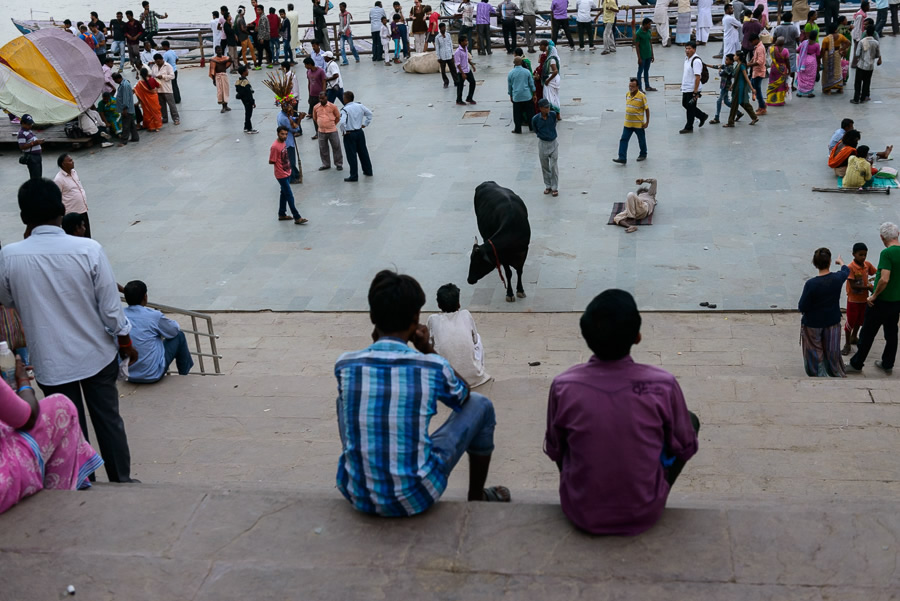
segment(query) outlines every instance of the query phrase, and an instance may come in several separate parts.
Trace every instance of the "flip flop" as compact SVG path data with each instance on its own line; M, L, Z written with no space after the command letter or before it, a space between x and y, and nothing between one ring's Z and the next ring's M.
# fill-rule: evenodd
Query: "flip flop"
M483 489L484 501L489 502L503 502L507 503L511 501L511 497L509 489L503 486L496 486Z

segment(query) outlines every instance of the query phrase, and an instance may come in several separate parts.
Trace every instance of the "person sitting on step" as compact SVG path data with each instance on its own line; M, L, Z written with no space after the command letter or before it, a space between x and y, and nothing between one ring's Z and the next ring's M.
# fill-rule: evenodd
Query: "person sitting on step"
M442 313L430 315L426 323L431 341L437 353L448 360L453 368L474 388L488 382L492 377L484 371L484 355L481 340L470 312L460 308L459 298L460 292L459 288L450 282L440 287L437 292L437 302Z
M126 316L132 325L131 334L132 342L138 352L138 360L129 366L128 381L136 383L153 383L161 380L174 359L179 375L187 375L193 367L193 362L186 338L178 323L163 316L160 311L147 307L148 297L146 284L138 279L127 283L124 288L124 296L128 305L124 310Z

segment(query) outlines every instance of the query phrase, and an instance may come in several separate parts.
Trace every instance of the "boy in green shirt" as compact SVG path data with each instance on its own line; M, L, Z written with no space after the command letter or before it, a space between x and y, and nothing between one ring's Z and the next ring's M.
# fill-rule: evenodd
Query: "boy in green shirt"
M651 41L651 30L652 20L649 18L644 18L640 27L635 33L633 44L637 55L638 65L637 77L639 89L648 91L658 91L651 87L649 81L649 72L650 64L655 61ZM640 89L640 82L642 72L644 77L644 89Z

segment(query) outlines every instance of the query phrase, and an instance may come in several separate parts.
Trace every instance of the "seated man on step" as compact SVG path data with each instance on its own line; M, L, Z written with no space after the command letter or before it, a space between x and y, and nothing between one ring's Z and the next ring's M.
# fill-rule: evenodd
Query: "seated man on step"
M146 306L148 300L146 284L138 279L127 283L123 290L128 305L123 311L132 325L131 336L132 342L139 354L139 359L129 366L129 382L140 383L154 383L161 379L174 359L179 375L187 375L193 366L193 362L185 336L178 323L163 316L161 312Z
M556 377L551 385L544 450L560 469L560 497L562 510L576 527L593 534L636 535L652 527L661 517L671 487L686 463L697 452L699 421L687 408L680 387L673 375L657 367L635 363L630 356L631 346L641 342L641 318L634 300L628 292L611 288L595 297L582 315L580 323L583 337L594 354L587 363L575 366Z
M453 369L447 360L434 353L427 327L419 323L420 311L426 300L421 285L410 276L384 270L375 276L368 293L374 343L365 349L342 354L336 362L335 373L338 383L337 414L342 447L337 476L337 487L357 510L371 514L394 517L415 515L426 510L438 500L446 488L450 472L465 453L469 455L468 501L510 501L510 492L504 487L484 488L492 455L495 418L493 405L486 397L469 391L469 386ZM438 400L453 410L442 427L429 434L429 423L437 408Z

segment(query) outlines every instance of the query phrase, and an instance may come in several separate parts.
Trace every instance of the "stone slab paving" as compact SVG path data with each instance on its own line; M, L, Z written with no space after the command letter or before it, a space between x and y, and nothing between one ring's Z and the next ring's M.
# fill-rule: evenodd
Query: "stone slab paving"
M900 493L900 471L894 457L900 438L900 394L895 382L869 365L864 375L840 380L811 379L804 376L798 344L798 315L790 313L714 314L644 313L643 341L634 351L635 360L660 365L678 375L688 404L701 418L700 451L684 471L673 493L675 498L694 501L728 495L755 497L890 497ZM121 405L131 444L135 477L148 482L323 491L335 498L334 477L340 446L335 417L333 362L341 352L367 346L371 327L366 313L261 313L216 313L215 319L226 375L217 377L168 377L156 386L121 385ZM509 485L517 499L555 500L557 469L542 453L547 392L553 376L590 356L578 329L579 314L474 314L486 348L487 369L496 379L478 389L496 403L498 424L491 482ZM463 461L450 479L449 498L464 498L467 474ZM432 421L436 428L446 417L446 409ZM876 358L882 349L880 340L872 351Z
M711 507L686 504L668 509L657 526L637 538L591 537L574 530L556 505L523 503L503 505L443 501L416 519L396 520L370 518L353 511L348 504L306 492L206 491L183 486L101 486L87 493L42 492L1 516L0 560L4 574L3 599L58 599L71 584L78 599L139 601L261 599L353 600L357 599L518 600L708 599L885 601L896 598L900 583L900 506L895 500L877 503L828 502Z
M376 113L367 134L376 176L351 185L341 181L345 172L321 172L309 121L299 142L306 183L294 188L302 213L312 220L305 228L275 221L278 189L266 160L277 116L260 72L250 74L256 91L258 136L243 136L241 108L221 116L205 69L181 69L182 121L123 149L74 151L76 167L87 190L93 232L107 249L119 280L143 279L160 302L192 309L291 310L335 311L366 310L366 287L377 270L394 266L419 278L428 294L430 309L437 286L452 280L462 287L464 305L483 311L580 311L596 292L614 285L634 292L642 309L693 310L704 300L729 309L794 308L815 247L824 245L847 256L853 243L863 240L876 250L878 223L898 219L895 197L813 194L811 186L835 186L835 178L825 166L826 143L843 117L852 117L872 148L900 141L900 122L889 113L900 99L898 63L888 58L873 78L873 103L851 106L847 96L794 99L787 108L773 107L758 127L729 130L707 125L689 137L677 134L685 121L677 87L681 79L683 50L657 49L653 72L659 92L650 95L649 161L621 166L612 164L621 130L627 78L634 75L634 55L627 49L610 56L562 50L561 196L544 197L533 137L509 135L511 114L506 85L509 56L478 57L478 107L455 107L453 89L442 89L438 75L414 75L365 61L343 68L344 85ZM507 306L498 277L489 276L473 287L465 284L470 246L477 232L472 206L474 187L488 179L517 190L529 207L533 238L524 277L528 298ZM638 176L660 179L659 206L652 225L631 236L606 223L613 203L622 201ZM0 146L0 240L7 243L22 236L14 195L25 174L13 146ZM468 108L491 111L482 124L462 117ZM58 147L47 150L45 175L54 176ZM715 76L700 103L707 111L714 107ZM895 56L898 42L889 36L881 42L884 56ZM717 46L700 52L709 61Z

